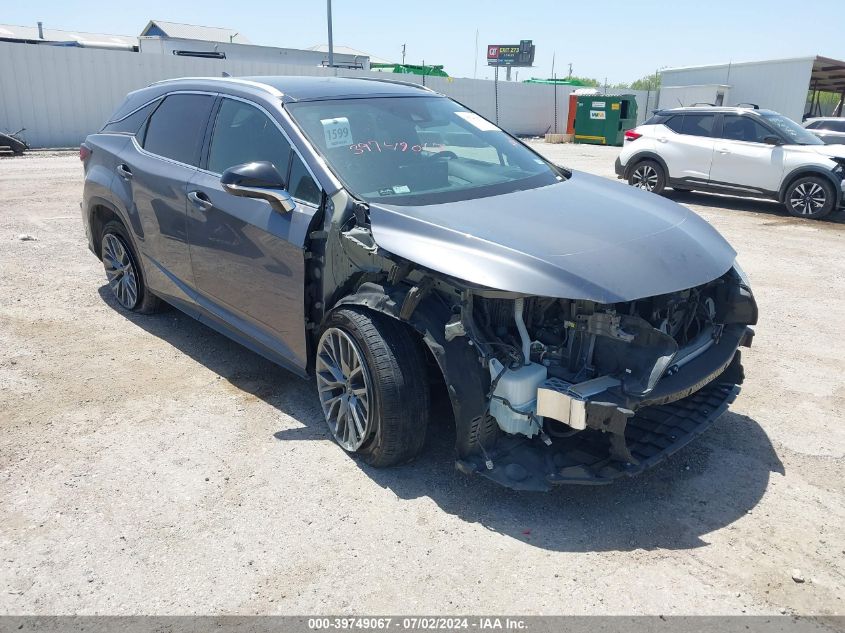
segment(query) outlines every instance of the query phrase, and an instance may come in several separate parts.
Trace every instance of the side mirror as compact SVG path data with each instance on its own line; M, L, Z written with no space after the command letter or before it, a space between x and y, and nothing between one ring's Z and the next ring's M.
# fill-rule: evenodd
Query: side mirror
M771 135L773 136L768 136L764 137L763 142L769 145L778 146L783 144L782 140L779 137Z
M284 213L294 211L296 205L291 195L286 190L284 180L282 176L272 163L265 161L260 161L236 165L228 169L221 175L220 182L225 191L236 196L262 199L268 201L275 210Z

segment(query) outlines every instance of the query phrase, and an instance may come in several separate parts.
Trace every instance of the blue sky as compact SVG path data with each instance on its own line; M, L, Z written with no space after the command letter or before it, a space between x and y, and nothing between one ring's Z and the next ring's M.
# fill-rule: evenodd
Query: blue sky
M794 0L631 1L605 0L495 0L464 2L457 0L333 0L334 41L392 60L399 60L402 43L407 45L407 62L443 63L450 75L473 77L476 57L475 38L478 29L478 78L493 77L484 59L487 43L508 44L531 38L536 46L536 68L519 70L519 79L550 75L553 53L557 75L565 75L571 61L574 74L615 82L633 80L663 67L819 54L845 60L845 0L820 0L802 5ZM39 19L52 28L137 35L151 18L194 24L235 28L258 44L298 48L326 42L325 0L266 0L183 2L176 0L142 0L138 2L51 0L3 1L0 23L34 25Z

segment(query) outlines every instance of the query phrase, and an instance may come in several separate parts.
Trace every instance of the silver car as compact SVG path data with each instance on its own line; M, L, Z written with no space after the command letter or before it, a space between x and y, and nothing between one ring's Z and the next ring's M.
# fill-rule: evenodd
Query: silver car
M826 144L845 144L845 118L839 117L820 117L805 120L804 127L822 140Z
M374 467L409 462L425 447L432 394L446 393L454 416L457 467L516 489L544 490L562 483L606 483L653 466L701 433L729 406L744 378L738 347L750 345L758 311L746 277L735 262L735 252L711 226L688 209L653 194L553 165L512 136L457 102L419 86L379 80L291 77L168 80L131 93L100 132L88 136L80 151L85 167L83 218L91 250L101 259L115 302L126 311L152 312L166 302L314 383L328 427L338 444Z

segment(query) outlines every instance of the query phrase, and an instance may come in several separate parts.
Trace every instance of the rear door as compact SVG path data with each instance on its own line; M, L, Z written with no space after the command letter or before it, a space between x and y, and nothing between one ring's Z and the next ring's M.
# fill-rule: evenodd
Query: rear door
M709 177L715 143L712 135L715 123L715 114L705 113L685 113L675 115L663 124L669 129L656 135L656 148L660 155L666 162L671 180L692 181L707 181Z
M197 170L203 138L216 96L203 93L175 93L165 97L139 132L118 155L116 189L128 213L132 230L136 236L149 286L157 293L171 300L185 304L193 303L193 279L186 233L187 184Z
M771 145L764 142L765 137L781 137L778 133L759 122L752 115L738 114L724 114L719 128L711 171L711 184L721 185L742 190L770 194L778 191L784 168L784 147Z
M304 371L306 362L304 299L304 241L311 220L321 203L322 192L273 117L259 105L236 98L223 97L211 128L204 168L194 173L189 183L188 234L193 272L202 306L218 320L237 330L270 351L282 362ZM270 161L280 172L297 204L293 213L279 213L263 200L234 196L221 189L220 176L228 167L252 161Z

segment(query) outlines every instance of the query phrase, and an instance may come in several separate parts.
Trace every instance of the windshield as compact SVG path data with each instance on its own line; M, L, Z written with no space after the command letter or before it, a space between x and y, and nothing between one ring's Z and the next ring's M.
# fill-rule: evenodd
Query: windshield
M823 145L824 143L816 136L790 119L782 115L774 113L762 113L763 117L780 132L785 136L790 144L809 145Z
M338 177L350 191L366 201L402 205L424 205L482 197L544 186L563 180L561 172L491 123L447 98L433 97L394 97L333 100L287 104L289 112Z

